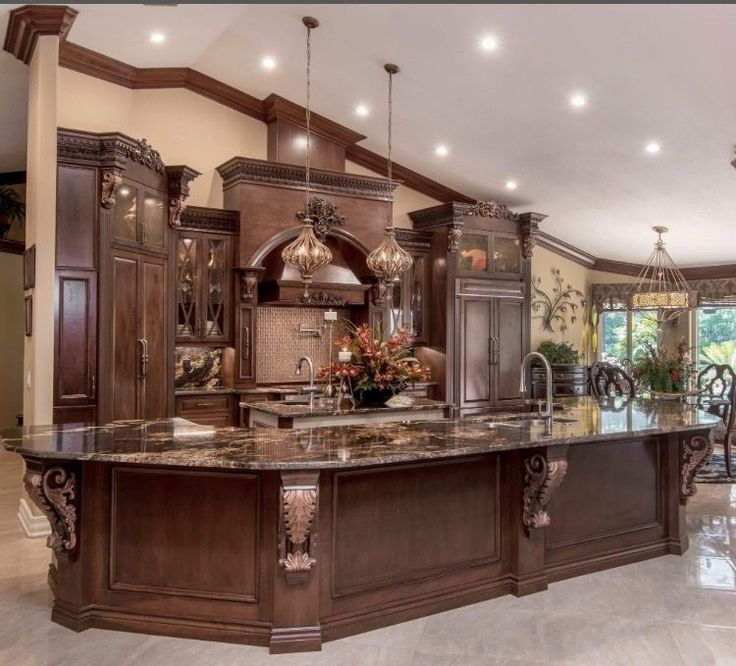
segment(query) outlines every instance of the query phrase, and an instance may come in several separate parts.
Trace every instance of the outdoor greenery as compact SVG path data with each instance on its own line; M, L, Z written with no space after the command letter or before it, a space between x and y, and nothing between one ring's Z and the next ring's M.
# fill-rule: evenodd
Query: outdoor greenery
M736 369L736 307L725 307L721 308L702 308L698 310L699 354L699 362L701 367L710 363L727 364Z
M580 359L580 355L578 351L574 349L572 345L566 342L555 342L547 339L540 344L538 351L545 356L552 365L558 364L563 365L573 365L579 363Z
M658 326L655 313L646 311L628 313L624 310L616 311L607 311L603 313L603 343L602 350L605 358L612 359L623 365L628 358L634 363L648 357L650 349L656 349L658 336ZM631 325L632 329L632 349L628 350L627 327L627 315L632 317Z

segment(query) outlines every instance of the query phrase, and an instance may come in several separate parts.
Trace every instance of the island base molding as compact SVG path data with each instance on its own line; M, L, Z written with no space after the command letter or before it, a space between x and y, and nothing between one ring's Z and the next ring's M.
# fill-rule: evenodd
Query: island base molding
M77 632L91 627L267 646L274 653L320 650L322 642L504 595L524 596L545 590L551 582L670 553L680 554L687 549L684 502L694 491L692 476L710 449L707 429L696 432L588 442L369 466L286 470L194 468L77 460L73 462L27 458L34 488L44 492L40 500L54 522L53 559L48 578L54 597L52 620Z

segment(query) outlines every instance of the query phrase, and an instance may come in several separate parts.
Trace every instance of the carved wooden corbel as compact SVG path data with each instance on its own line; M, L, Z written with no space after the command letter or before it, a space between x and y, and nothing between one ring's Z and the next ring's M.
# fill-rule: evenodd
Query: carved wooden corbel
M240 288L241 302L246 303L253 302L255 289L258 281L257 276L252 273L245 272L240 274Z
M373 305L380 307L386 304L389 293L389 287L384 280L380 279L377 283L373 285L371 292Z
M707 437L696 434L689 438L682 441L681 452L681 480L680 497L681 503L685 503L688 497L692 497L696 492L695 477L697 473L706 463L710 457L714 448L714 444L712 431L710 431Z
M318 483L319 473L285 473L281 474L281 491L279 533L280 548L279 565L284 569L287 582L291 584L303 583L309 576L316 561L316 527L318 500Z
M457 252L459 249L463 231L461 226L452 226L448 228L448 252L453 253Z
M186 207L185 202L190 193L189 183L201 174L190 167L181 165L164 167L168 180L169 206L169 225L173 228L181 227L181 216Z
M527 531L549 526L551 520L547 509L552 496L564 479L567 471L567 460L561 459L549 461L541 454L537 453L524 461L525 473L524 477L522 522Z
M108 209L114 207L116 203L116 197L117 191L122 181L122 172L119 170L107 170L103 172L101 186L101 204L103 207Z
M542 214L530 212L519 214L518 217L522 239L522 251L524 259L530 259L536 246L539 229L539 223L543 221L547 216Z
M47 540L47 546L59 555L73 556L77 552L78 540L77 522L78 516L78 487L76 474L60 466L56 466L46 469L34 469L29 466L24 477L24 486L29 496L48 519L52 530Z

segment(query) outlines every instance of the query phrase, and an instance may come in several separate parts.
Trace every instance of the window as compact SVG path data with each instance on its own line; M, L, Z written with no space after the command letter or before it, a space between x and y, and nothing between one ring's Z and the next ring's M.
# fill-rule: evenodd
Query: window
M710 363L726 364L736 368L736 307L702 307L697 309L697 333L698 365L700 369Z
M655 311L642 311L608 310L601 313L601 337L600 354L601 360L625 366L637 361L651 348L657 348L658 328Z

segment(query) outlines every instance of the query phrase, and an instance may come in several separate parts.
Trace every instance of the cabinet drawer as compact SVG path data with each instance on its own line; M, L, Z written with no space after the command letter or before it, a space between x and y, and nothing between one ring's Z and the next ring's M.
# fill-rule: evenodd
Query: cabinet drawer
M204 395L180 397L177 398L177 415L184 415L192 412L213 411L226 411L230 409L230 396L226 394L224 395Z
M187 417L190 421L200 425L208 425L220 427L226 427L231 425L231 418L229 414L199 415L195 414Z

